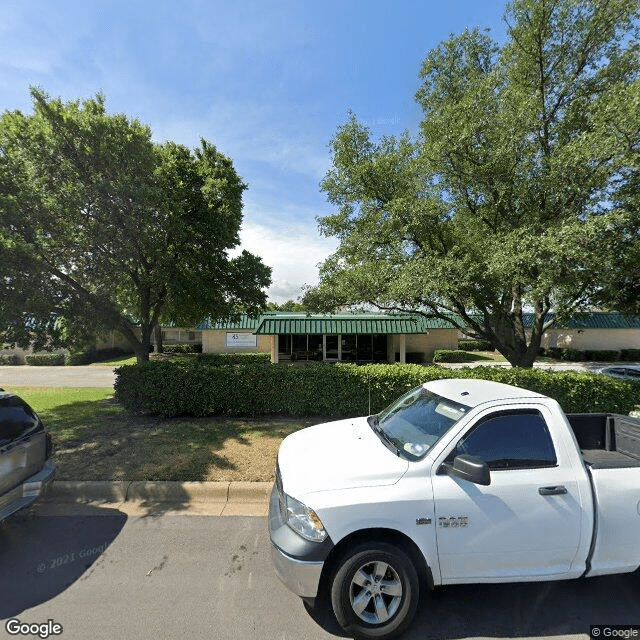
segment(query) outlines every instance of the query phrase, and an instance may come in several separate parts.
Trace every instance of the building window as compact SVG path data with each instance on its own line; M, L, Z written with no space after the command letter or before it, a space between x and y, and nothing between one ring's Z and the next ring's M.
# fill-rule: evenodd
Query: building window
M327 335L326 338L325 359L330 360L337 360L339 356L339 335Z

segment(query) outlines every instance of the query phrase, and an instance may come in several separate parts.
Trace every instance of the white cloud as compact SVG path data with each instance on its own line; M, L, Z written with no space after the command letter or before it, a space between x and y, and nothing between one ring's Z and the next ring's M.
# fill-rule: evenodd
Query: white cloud
M323 178L332 163L321 132L314 130L313 123L306 116L300 116L287 108L252 101L221 98L207 109L206 115L190 117L171 114L170 120L158 114L153 119L154 138L175 140L196 147L201 137L210 140L224 153L233 158L235 164L240 164L244 161L260 162L270 165L279 170L291 171L310 177L317 183Z
M243 225L240 233L241 247L261 257L264 263L273 268L272 285L268 291L269 299L280 304L290 299L296 300L301 295L303 285L308 284L312 285L318 282L318 264L324 261L337 247L337 240L320 237L316 230L303 225L279 226L268 227L248 222Z

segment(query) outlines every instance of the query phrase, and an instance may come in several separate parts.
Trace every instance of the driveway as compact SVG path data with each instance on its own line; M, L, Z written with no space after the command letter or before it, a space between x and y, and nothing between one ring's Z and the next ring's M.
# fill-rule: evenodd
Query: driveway
M112 388L115 381L114 367L105 366L35 366L24 365L20 366L0 366L0 387L25 386L60 387L89 387Z

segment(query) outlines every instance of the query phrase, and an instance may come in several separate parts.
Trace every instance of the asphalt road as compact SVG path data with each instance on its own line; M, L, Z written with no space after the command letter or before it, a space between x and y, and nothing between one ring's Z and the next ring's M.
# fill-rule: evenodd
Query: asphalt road
M258 517L222 517L191 515L128 516L117 509L83 507L61 515L41 504L15 516L0 528L0 637L11 637L6 630L6 619L16 618L25 623L41 623L51 620L63 626L62 639L129 640L188 638L192 640L284 640L319 639L344 636L326 606L311 614L277 579L271 566L266 519ZM640 581L637 576L614 576L582 581L509 585L459 586L442 588L433 596L423 598L417 617L405 640L435 638L587 638L590 624L640 624Z
M24 365L20 366L0 366L0 387L25 386L64 387L89 387L112 388L115 380L114 368L107 366L31 366Z

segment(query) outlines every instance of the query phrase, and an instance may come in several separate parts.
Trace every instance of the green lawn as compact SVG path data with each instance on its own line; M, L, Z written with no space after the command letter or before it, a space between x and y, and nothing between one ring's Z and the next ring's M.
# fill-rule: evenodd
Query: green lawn
M30 404L36 412L44 414L58 407L88 402L101 401L113 395L113 389L101 388L64 388L42 387L15 387L13 388L5 387L7 391L10 391L17 394Z
M215 417L166 419L149 416L131 415L113 400L113 390L90 388L64 388L16 387L6 389L20 395L37 411L52 436L54 447L53 459L58 480L166 480L189 481L272 481L279 445L285 436L306 426L324 421L324 418L266 418L252 419Z
M90 367L91 366L109 366L114 367L123 365L136 364L137 360L135 356L125 356L123 357L117 358L110 360L98 362L91 363Z

